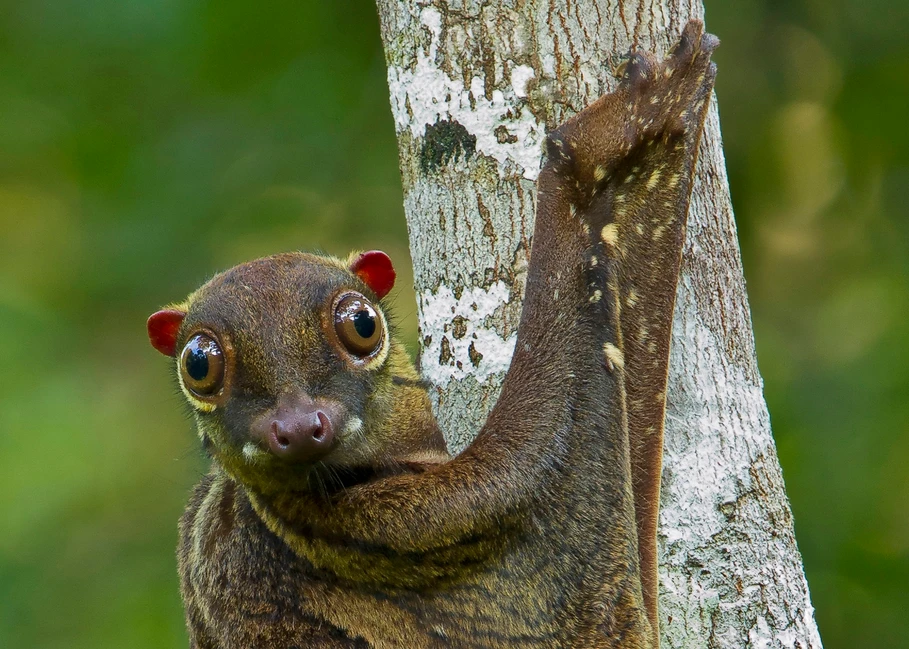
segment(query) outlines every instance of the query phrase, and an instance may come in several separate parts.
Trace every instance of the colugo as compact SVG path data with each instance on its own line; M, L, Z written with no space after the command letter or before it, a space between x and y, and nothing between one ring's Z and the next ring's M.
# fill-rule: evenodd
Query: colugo
M719 42L691 21L665 61L645 52L632 55L617 88L550 133L538 182L537 212L523 308L514 355L498 401L472 445L451 458L431 410L428 392L389 319L384 301L396 278L390 259L378 250L341 259L304 253L278 254L221 272L181 303L154 313L147 322L150 342L173 360L178 382L193 412L201 443L211 456L211 471L195 489L180 524L179 572L193 649L388 648L658 648L655 539L670 328L694 167L715 70L709 56Z

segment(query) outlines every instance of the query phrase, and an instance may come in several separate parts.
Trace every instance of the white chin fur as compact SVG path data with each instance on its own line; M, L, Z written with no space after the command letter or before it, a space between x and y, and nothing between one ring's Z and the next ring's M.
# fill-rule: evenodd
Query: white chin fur
M343 436L345 437L349 435L355 434L361 431L363 426L362 420L358 417L353 416L349 420L343 430Z
M243 447L242 451L245 458L250 462L254 462L264 457L267 454L253 442L247 442Z

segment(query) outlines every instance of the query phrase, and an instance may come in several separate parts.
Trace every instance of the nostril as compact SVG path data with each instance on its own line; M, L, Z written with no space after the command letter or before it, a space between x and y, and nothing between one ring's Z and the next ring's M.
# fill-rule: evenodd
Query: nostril
M280 447L285 449L292 443L285 433L281 424L278 420L274 420L271 425L272 433L274 439Z
M321 442L325 438L328 425L328 420L326 415L321 411L317 411L316 416L316 425L312 434L312 438L317 442Z

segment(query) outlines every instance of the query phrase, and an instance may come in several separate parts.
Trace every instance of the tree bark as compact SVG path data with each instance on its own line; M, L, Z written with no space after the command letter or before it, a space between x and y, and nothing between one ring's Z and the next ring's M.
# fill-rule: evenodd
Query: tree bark
M398 139L422 340L421 371L430 382L437 415L453 452L461 450L479 429L496 398L513 349L521 305L534 217L535 188L544 134L616 84L612 71L633 47L666 53L689 18L704 18L701 1L511 0L489 3L472 0L377 0L386 55L392 108ZM694 188L675 313L671 355L660 520L660 622L663 647L756 648L821 648L762 392L714 102L707 119Z

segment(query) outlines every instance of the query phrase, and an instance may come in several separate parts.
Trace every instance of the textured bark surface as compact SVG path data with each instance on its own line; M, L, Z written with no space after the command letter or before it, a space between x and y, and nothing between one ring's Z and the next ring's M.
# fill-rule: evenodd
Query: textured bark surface
M397 131L422 340L421 370L434 386L434 405L452 450L461 450L479 429L497 395L513 349L533 225L535 189L544 133L617 84L611 73L633 46L665 53L689 18L703 17L702 3L681 1L507 0L502 2L377 0L387 61L392 110ZM692 203L675 316L669 385L660 527L660 615L663 647L821 648L756 366L748 306L730 202L715 104L707 119Z

